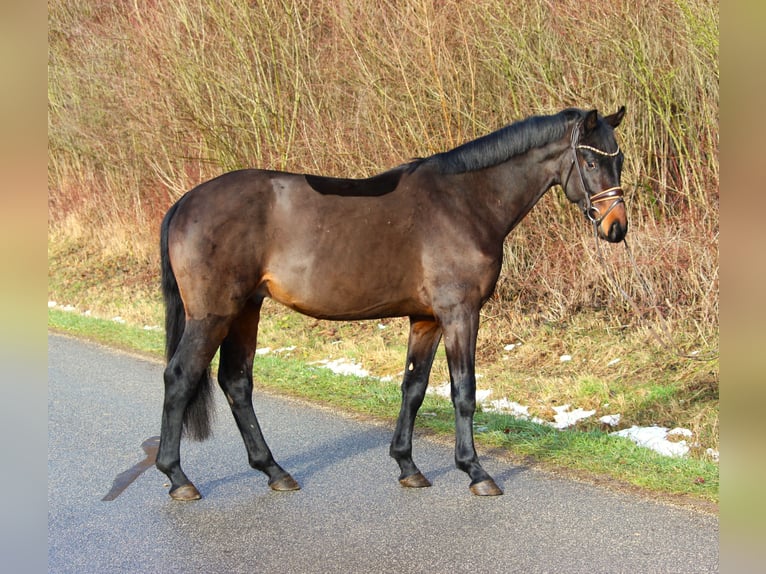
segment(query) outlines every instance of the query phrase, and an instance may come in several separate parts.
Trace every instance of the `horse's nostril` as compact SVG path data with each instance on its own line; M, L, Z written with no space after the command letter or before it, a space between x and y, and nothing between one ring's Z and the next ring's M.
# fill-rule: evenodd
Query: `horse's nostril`
M626 234L627 226L624 228L618 221L614 221L610 227L608 236L608 240L615 243L619 242L623 240Z

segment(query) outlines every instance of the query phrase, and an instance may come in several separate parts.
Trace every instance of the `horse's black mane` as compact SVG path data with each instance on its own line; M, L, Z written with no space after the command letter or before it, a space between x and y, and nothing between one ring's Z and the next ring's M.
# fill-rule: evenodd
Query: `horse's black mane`
M358 196L379 196L392 192L397 186L402 175L413 171L423 165L433 165L441 174L457 174L484 169L502 163L515 156L562 138L573 120L582 118L586 114L582 110L571 108L554 115L542 116L533 116L508 125L494 132L461 145L449 151L438 153L429 157L417 159L366 179L351 179L309 175L305 176L308 183L315 191L327 195Z
M571 108L554 115L542 116L533 116L508 125L492 133L466 143L449 151L438 153L425 159L424 162L434 164L442 174L457 174L484 169L504 162L514 156L525 153L531 149L543 146L564 136L568 127L574 119L583 118L584 112L580 110Z

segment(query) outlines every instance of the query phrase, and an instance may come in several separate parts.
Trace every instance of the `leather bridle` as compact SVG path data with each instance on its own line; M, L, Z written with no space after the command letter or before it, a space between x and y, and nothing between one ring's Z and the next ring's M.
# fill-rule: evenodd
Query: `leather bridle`
M622 187L617 186L602 190L591 195L585 183L580 163L577 154L577 149L585 149L597 154L607 157L617 157L620 153L619 147L613 152L609 152L587 145L578 143L580 128L578 123L572 131L570 146L572 153L572 162L563 187L566 189L574 167L577 166L577 171L585 196L581 206L584 214L589 221L593 223L595 230L611 211L619 204L624 203ZM609 200L613 202L602 216L594 205Z

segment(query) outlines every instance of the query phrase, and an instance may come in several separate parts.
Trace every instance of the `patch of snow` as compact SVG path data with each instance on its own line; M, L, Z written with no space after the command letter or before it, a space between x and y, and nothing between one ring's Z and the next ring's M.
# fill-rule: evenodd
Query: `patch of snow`
M493 400L482 404L482 408L486 412L501 414L508 414L518 419L525 420L529 420L538 424L551 424L539 418L530 416L528 406L524 406L514 401L509 401L506 397L501 399Z
M318 364L325 368L329 369L336 374L357 376L360 377L367 377L371 374L359 364L349 360L341 358L342 359L328 360L321 360L312 364Z
M552 408L557 413L554 417L555 422L552 426L558 429L564 429L574 425L578 422L595 414L596 410L585 411L579 407L573 411L568 410L572 407L568 404Z
M676 428L671 431L665 427L655 426L645 427L631 426L633 427L612 433L613 435L628 438L638 445L651 449L665 456L678 457L683 457L688 453L689 447L685 440L675 441L668 441L668 435L684 436L689 437L692 433L687 429Z
M567 362L572 360L572 356L567 354L565 354L560 356L560 362Z
M292 351L296 349L296 346L287 346L289 347L284 347L273 349L270 347L265 347L256 349L256 355L264 355L272 353L287 353Z
M48 308L55 308L57 305L58 304L54 301L50 300L48 302Z
M621 361L621 359L619 358L614 358L616 359L612 359L608 364L607 362L607 366L611 366L615 365Z
M435 394L442 397L451 398L451 387L449 381L440 385L431 387L431 386L428 387L427 392L429 394Z
M517 345L515 344L508 344L504 346L504 350L506 351L510 351L514 349Z
M683 428L677 427L667 432L668 436L683 436L689 438L693 436L692 430Z
M606 415L599 418L599 421L604 424L614 427L618 426L621 419L621 414L613 414L611 415Z
M488 399L492 392L492 390L487 390L477 389L475 395L476 393L476 402L480 404L482 404Z
M120 316L116 316L112 318L112 320L113 322L121 324L125 324L127 322Z
M514 401L510 401L506 398L499 399L490 401L488 405L483 405L483 409L485 412L489 412L501 414L510 414L518 418L529 419L529 406L524 406Z
M719 451L716 450L711 448L707 448L709 449L706 449L706 454L711 457L711 459L715 462L719 462Z

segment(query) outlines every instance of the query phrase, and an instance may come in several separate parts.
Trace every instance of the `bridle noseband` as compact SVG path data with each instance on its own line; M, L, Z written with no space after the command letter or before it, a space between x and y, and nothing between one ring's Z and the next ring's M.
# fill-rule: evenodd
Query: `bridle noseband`
M597 228L610 212L619 204L624 203L622 187L618 186L612 187L591 195L585 183L582 169L578 160L577 153L577 149L585 149L594 153L607 157L615 157L619 155L620 151L619 147L613 152L609 152L587 145L578 143L580 128L579 124L572 130L570 146L573 156L571 165L565 182L563 188L566 189L568 183L573 169L576 165L582 187L585 193L584 205L582 209L584 214L588 220L594 224L594 228ZM605 213L601 216L593 204L614 200Z

